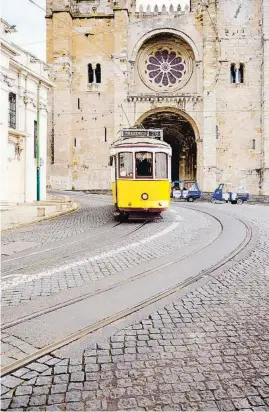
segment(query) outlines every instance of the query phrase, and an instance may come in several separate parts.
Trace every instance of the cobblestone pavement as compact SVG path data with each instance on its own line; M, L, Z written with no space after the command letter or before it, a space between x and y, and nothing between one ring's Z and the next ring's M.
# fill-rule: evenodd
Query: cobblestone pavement
M210 240L215 233L218 224L214 219L191 210L185 209L179 212L183 215L183 221L175 222L177 216L172 214L166 214L163 221L149 224L129 236L117 240L115 231L115 238L110 239L109 245L104 244L83 253L78 251L75 261L73 256L63 262L60 258L55 262L46 264L46 270L38 273L35 266L26 269L27 275L14 277L5 281L2 287L2 306L15 306L21 303L35 299L41 296L50 296L66 290L116 274L127 268L137 267L141 264L176 251L181 251L197 238L201 237L201 233ZM157 242L153 241L154 236L160 236ZM121 231L127 228L118 229L119 236ZM114 243L112 248L111 241Z
M27 342L16 336L12 336L5 332L1 332L1 363L2 367L15 361L21 359L30 354L36 352L37 348Z
M269 410L269 252L269 209L265 207L253 206L232 207L225 205L217 206L228 213L236 214L259 227L259 238L254 249L250 254L197 289L191 291L180 299L153 313L149 317L118 332L107 340L88 346L79 360L72 357L62 358L54 355L45 357L2 379L2 410L73 410L194 410L203 411L214 410L231 411L235 410L254 411ZM213 205L208 205L208 209L212 210Z
M114 208L110 203L96 197L91 197L91 201L89 202L88 197L82 193L77 193L73 195L80 203L81 207L77 212L60 217L55 220L49 220L3 233L1 241L3 246L12 242L34 242L41 245L65 239L72 236L87 232L89 230L100 226L112 220Z

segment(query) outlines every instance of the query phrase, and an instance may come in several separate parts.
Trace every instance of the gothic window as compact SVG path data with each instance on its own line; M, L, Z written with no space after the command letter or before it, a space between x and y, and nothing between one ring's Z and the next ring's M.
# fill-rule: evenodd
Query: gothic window
M93 64L88 64L88 83L93 83L94 81L94 71L92 65Z
M95 84L100 84L101 82L101 64L97 63L95 69L94 69L92 64L88 64L88 83L90 84L97 83Z
M9 117L8 121L9 127L15 129L16 127L16 94L15 94L11 92L9 94Z
M157 39L149 41L148 45L143 46L138 57L137 67L142 81L153 90L168 91L176 90L185 86L192 76L194 68L194 56L190 47L181 40L175 37L171 39L163 38Z
M96 65L95 73L96 83L99 84L101 83L101 65L99 64Z
M232 83L236 83L236 70L235 65L233 62L230 67L230 82Z
M244 83L244 64L242 63L240 63L238 71L238 83Z
M147 67L149 78L152 79L155 84L162 84L163 86L167 86L170 84L174 85L181 79L186 69L184 62L181 56L177 56L176 52L172 51L170 52L167 50L161 50L163 51L158 51L149 57L149 63Z
M230 67L230 82L236 84L244 83L244 73L245 65L242 63L241 62L238 66L234 63L232 63Z

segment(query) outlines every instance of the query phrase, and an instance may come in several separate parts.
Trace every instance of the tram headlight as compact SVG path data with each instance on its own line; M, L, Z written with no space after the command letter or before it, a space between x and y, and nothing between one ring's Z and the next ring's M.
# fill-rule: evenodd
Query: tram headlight
M148 195L147 193L143 193L141 196L141 197L143 200L147 200L149 196Z

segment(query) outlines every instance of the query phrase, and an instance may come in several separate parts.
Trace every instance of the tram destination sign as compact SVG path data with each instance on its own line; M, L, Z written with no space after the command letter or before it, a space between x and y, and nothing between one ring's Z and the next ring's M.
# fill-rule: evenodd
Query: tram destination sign
M135 138L154 138L156 139L163 140L163 130L161 129L122 129L121 131L121 135L122 139Z

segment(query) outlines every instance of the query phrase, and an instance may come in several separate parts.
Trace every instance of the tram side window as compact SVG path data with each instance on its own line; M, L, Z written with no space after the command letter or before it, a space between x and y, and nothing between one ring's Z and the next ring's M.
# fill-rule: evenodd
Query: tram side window
M127 153L120 153L119 156L119 177L130 178L134 177L133 176L133 153L129 152L125 152Z
M136 175L138 178L141 177L147 177L152 178L153 176L153 154L149 152L138 152L135 154L136 162Z
M168 179L168 167L167 154L163 153L156 153L155 156L155 175L156 179Z

